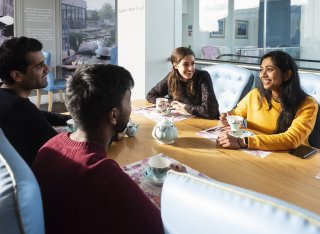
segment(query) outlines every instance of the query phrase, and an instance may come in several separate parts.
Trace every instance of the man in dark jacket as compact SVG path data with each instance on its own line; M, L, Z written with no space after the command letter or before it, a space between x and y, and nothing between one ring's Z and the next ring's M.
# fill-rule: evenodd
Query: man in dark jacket
M10 142L26 162L31 165L37 152L43 144L58 133L51 126L65 126L70 116L38 110L34 104L27 98L33 89L40 89L47 86L47 76L49 72L49 67L44 63L45 59L42 53L42 43L35 39L24 37L19 38L13 38L4 42L0 47L0 78L2 82L0 82L0 127Z

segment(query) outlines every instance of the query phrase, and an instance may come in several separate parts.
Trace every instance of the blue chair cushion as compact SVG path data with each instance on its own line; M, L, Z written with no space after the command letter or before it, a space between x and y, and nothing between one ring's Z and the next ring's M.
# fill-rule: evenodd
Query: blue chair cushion
M161 200L161 215L164 227L166 233L199 233L203 234L210 233L219 233L228 234L232 233L259 234L265 233L266 234L311 234L320 233L320 216L291 204L275 198L227 184L212 180L207 180L192 176L185 173L180 173L170 170L167 175L162 189Z
M49 72L47 78L48 85L44 88L42 89L48 91L52 91L65 90L66 86L66 80L64 79L55 79L53 76L52 72ZM43 54L45 58L45 65L46 63L49 67L51 63L51 52L47 51L42 51Z
M40 234L45 233L44 228L44 221L42 203L40 191L37 181L29 167L12 146L7 139L0 128L0 233L9 233Z
M300 80L300 85L303 90L309 95L313 97L317 102L320 106L320 76L315 74L307 73L301 73L299 74ZM320 109L318 109L318 112L315 125L313 130L309 137L309 144L314 147L320 148L320 115L319 113Z
M214 65L202 68L207 71L208 71L211 77L215 94L219 105L219 109L220 113L224 113L234 108L241 99L251 90L254 79L252 72L244 68L236 66L232 64L217 64L219 65Z
M116 47L114 47L111 49L111 53L110 64L117 65L118 65L118 48Z

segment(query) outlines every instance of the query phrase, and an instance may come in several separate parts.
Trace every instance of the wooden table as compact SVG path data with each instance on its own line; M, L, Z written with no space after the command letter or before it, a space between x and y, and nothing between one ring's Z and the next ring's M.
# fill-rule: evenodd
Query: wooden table
M163 145L156 142L151 135L155 122L146 118L132 114L131 119L140 125L137 135L135 137L125 138L117 142L109 147L108 156L114 159L122 166L142 159L158 153L163 153L199 171L216 180L273 196L320 214L320 181L314 177L320 172L320 152L306 159L301 159L293 156L285 152L275 152L262 159L245 153L239 150L223 149L216 146L215 142L209 140L194 134L200 131L216 125L219 121L194 118L175 123L179 131L179 136L173 144L169 145ZM134 105L138 107L142 105L146 105L146 101L134 101Z

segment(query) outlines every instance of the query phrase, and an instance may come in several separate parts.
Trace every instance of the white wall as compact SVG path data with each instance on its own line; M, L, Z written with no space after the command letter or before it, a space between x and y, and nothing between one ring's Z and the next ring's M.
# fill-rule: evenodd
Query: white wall
M130 71L135 81L135 87L132 94L132 98L134 98L140 94L145 92L145 85L144 81L145 77L145 13L145 0L123 0L118 2L118 65L122 66Z
M194 16L194 7L195 1L193 0L183 0L183 6L182 23L182 45L187 47L190 46L193 50L194 42L194 36L198 31L199 30L194 27L198 27L197 26L194 21L194 17L196 17L199 15ZM188 25L192 25L192 31L191 35L188 35ZM197 57L197 52L195 49L195 53Z
M119 65L128 69L132 74L135 81L135 87L132 92L132 99L141 99L145 98L146 93L170 71L171 65L167 60L176 45L175 35L175 1L171 0L122 0L118 2L118 61Z
M52 55L51 62L51 70L54 74L56 72L54 68L57 65L61 64L61 42L61 25L60 4L61 0L15 0L14 3L15 11L14 15L15 25L15 36L19 37L22 36L33 37L41 41L43 45L43 50L51 51ZM47 95L42 95L41 104L45 104L48 103ZM58 101L59 98L58 94L54 94L54 101ZM34 96L29 99L34 103L36 103L36 99Z
M42 42L45 50L51 51L52 55L52 59L51 64L54 67L56 64L56 53L57 49L60 45L58 35L60 35L57 29L60 23L59 13L58 19L55 14L60 12L60 7L59 0L40 0L42 1L34 0L15 0L15 28L16 36L23 36L32 37L37 39Z
M168 60L175 46L175 1L169 0L146 0L147 4L146 19L146 41L145 45L146 51L146 70L145 77L146 93L157 83L166 76L171 69L171 64ZM180 16L181 19L181 13Z

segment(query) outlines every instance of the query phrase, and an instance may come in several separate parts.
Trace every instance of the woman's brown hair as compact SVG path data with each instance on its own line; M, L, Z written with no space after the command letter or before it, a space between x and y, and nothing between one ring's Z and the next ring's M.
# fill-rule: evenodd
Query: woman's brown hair
M173 52L171 56L170 60L172 64L172 70L168 76L168 85L169 93L171 93L174 100L178 99L179 96L181 96L181 88L179 84L180 79L181 81L181 76L177 69L175 68L174 64L179 64L182 59L186 56L191 55L195 57L194 53L190 48L186 47L177 47ZM191 79L187 81L187 93L190 97L191 96L195 95L194 84L194 79Z

